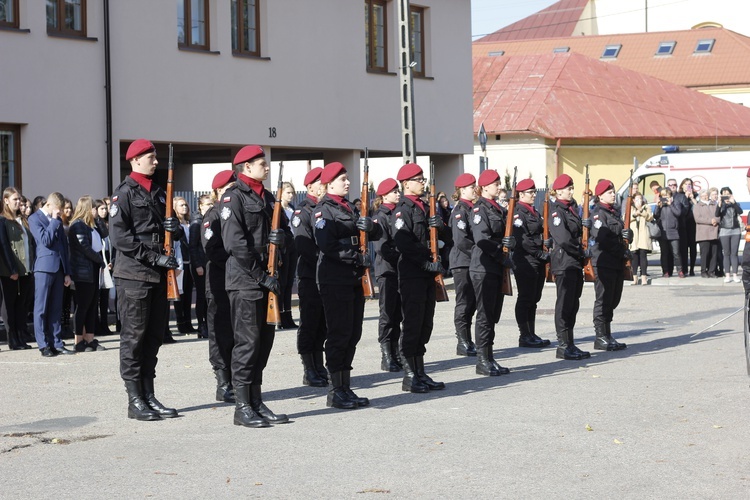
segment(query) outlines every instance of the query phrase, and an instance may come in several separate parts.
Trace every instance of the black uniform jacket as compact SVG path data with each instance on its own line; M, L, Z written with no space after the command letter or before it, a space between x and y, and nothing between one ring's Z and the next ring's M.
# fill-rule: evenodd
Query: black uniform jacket
M505 230L507 213L505 209L495 205L485 198L479 198L472 210L471 228L475 244L471 255L470 272L477 272L502 275L503 271L502 264L503 260L502 241Z
M76 220L70 227L68 233L68 239L70 251L70 274L71 278L74 282L93 283L99 284L99 272L103 264L103 258L101 253L93 250L92 245L92 232L93 228L89 227L83 220Z
M450 223L453 241L453 246L451 249L449 259L451 269L466 268L470 266L472 250L474 246L474 241L471 228L472 207L460 198L455 205L450 218Z
M206 256L203 247L201 235L202 229L203 218L200 213L196 213L191 216L189 227L189 244L190 262L193 268L203 267L205 272L206 262Z
M431 252L429 246L429 239L428 214L413 201L404 196L393 210L392 221L393 239L396 247L400 254L397 266L399 279L422 278L432 278L435 274L422 269L423 265L431 260ZM448 232L445 228L437 234L441 240L450 242Z
M353 204L346 200L349 210L326 195L314 209L313 218L313 224L315 239L319 252L317 270L317 284L355 286L364 272L364 268L358 265L359 243L359 230L355 225L357 220L360 216ZM375 228L370 236L376 238L380 236L380 229L378 224L374 224Z
M581 270L584 257L583 249L581 243L582 225L577 203L572 199L569 205L560 200L550 201L550 211L549 232L554 244L550 254L551 270L553 274L560 274L568 270Z
M375 273L376 277L385 276L397 276L397 267L399 256L400 255L393 239L392 214L392 210L382 204L373 218L373 222L377 223L382 231L381 237L373 241L375 252Z
M118 254L114 264L113 277L155 283L159 283L165 275L166 269L156 266L155 261L163 253L164 231L163 222L166 210L166 195L163 189L153 182L150 194L128 175L114 191L111 199L109 228L111 242ZM181 228L173 237L173 241L179 238L182 234Z
M294 243L299 256L297 264L297 276L300 278L315 279L319 252L316 242L312 222L312 218L313 210L318 202L307 196L297 207L292 215L291 224L294 235Z
M217 206L212 206L203 216L200 236L206 260L205 273L206 283L208 284L206 294L210 295L212 290L225 290L225 266L229 255L224 248L221 233L221 221L219 216L220 210Z
M544 262L542 258L543 250L542 246L543 240L543 228L544 222L541 214L525 205L517 202L515 206L513 217L513 235L516 240L516 246L513 252L513 260L519 262L524 259L530 264L537 266Z
M225 191L220 202L221 235L224 247L229 256L225 266L225 290L260 290L260 281L266 276L268 260L268 235L270 231L275 199L271 192L264 189L261 197L253 191L247 184L239 178L234 185Z
M613 207L609 207L600 203L596 203L591 213L591 236L595 243L592 248L592 265L605 268L614 269L623 269L625 257L625 246L622 238L623 222L620 217L619 213L615 211Z

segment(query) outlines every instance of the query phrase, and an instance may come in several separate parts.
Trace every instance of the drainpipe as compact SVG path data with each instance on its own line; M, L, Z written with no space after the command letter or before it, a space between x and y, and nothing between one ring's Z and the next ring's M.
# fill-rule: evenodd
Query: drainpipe
M554 162L555 166L555 174L554 178L556 179L560 174L559 156L559 152L561 145L561 138L558 138L556 142L555 153L555 158Z
M107 169L107 185L106 192L109 193L113 188L113 161L112 126L111 80L110 41L109 8L109 0L103 0L104 30L105 74L105 96L106 130L106 139L107 157L106 161Z

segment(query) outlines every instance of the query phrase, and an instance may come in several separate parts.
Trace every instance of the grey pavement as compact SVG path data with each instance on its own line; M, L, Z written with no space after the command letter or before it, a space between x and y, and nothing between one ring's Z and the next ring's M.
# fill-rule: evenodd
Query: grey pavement
M452 318L454 301L438 304L434 330L426 358L428 373L447 384L446 390L420 395L401 392L401 375L379 372L376 301L367 302L363 337L354 362L353 383L359 395L371 398L371 407L349 411L326 408L325 389L303 387L293 331L279 331L265 376L265 400L274 411L289 413L291 423L261 430L232 426L233 405L214 402L214 381L207 359L207 342L188 335L161 349L156 389L161 402L179 407L182 418L142 423L126 418L126 394L118 373L118 344L116 335L101 338L108 351L43 359L36 350L9 352L4 344L0 353L0 495L4 498L486 498L750 498L750 379L746 373L742 332L742 304L742 285L698 278L655 278L650 286L625 286L622 302L615 312L614 337L629 344L627 350L615 353L592 351L592 359L582 362L555 360L553 320L555 285L546 285L538 313L537 332L553 341L553 347L541 350L518 349L513 310L516 297L508 297L497 331L495 355L512 373L492 378L475 375L473 358L456 357ZM585 285L575 338L582 349L592 349L593 285Z

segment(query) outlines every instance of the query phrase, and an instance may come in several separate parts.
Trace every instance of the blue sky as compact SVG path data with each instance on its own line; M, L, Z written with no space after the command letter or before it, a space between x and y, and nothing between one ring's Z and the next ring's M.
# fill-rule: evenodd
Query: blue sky
M488 34L541 10L555 3L558 0L471 0L472 16L472 39Z

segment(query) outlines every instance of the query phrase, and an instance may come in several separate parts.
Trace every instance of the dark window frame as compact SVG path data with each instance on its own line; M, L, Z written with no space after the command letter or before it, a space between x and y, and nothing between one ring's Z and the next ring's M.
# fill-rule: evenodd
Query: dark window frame
M210 23L209 4L210 0L203 0L203 20L205 32L205 43L195 43L192 39L192 25L194 18L192 10L191 0L182 0L184 41L180 42L178 33L178 48L191 49L205 51L210 51Z
M22 191L22 183L21 174L22 170L21 165L21 156L20 125L5 123L0 123L0 131L8 131L13 133L13 142L14 154L12 171L13 169L13 181L11 184L10 173L9 171L9 176L8 183ZM0 167L0 181L2 181L2 175L1 164ZM2 188L3 189L9 186L3 185Z
M411 56L411 61L417 63L412 69L413 76L420 77L426 77L425 58L425 14L426 10L424 7L414 6L410 6L410 24L414 18L412 17L415 13L419 15L419 29L420 39L419 41L421 49L419 57L415 57L415 53L413 43L410 48ZM413 23L410 27L412 28L412 33L414 33ZM412 40L410 40L411 45Z
M0 27L7 28L17 29L20 27L19 20L19 0L6 0L5 5L11 4L14 17L13 21L8 21L0 18Z
M365 0L366 16L365 20L366 36L366 63L368 71L383 73L388 73L388 15L387 0ZM377 37L374 23L375 19L374 12L376 7L381 7L383 11L383 65L375 65L377 47L375 43Z
M53 2L56 6L56 14L55 25L49 25L49 17L47 17L47 34L60 35L74 37L87 38L87 0L80 0L81 16L81 29L79 30L68 28L64 26L65 7L69 0L47 0L46 5Z
M255 33L255 51L243 49L245 40L244 21L242 5L242 0L232 0L230 7L233 9L234 21L232 28L232 54L237 55L251 57L261 57L261 37L260 14L260 0L255 0L255 18L256 22L254 27Z

